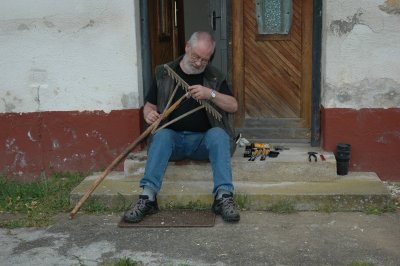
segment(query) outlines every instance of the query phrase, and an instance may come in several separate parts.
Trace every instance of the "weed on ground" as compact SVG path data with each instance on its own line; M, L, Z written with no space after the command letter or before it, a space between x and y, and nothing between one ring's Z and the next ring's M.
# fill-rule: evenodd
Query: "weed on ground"
M58 213L67 211L70 207L69 195L72 189L76 186L83 180L83 176L77 174L67 173L65 174L55 174L49 178L27 183L23 183L8 179L4 177L0 177L0 227L12 228L21 227L43 227L51 224L53 215Z

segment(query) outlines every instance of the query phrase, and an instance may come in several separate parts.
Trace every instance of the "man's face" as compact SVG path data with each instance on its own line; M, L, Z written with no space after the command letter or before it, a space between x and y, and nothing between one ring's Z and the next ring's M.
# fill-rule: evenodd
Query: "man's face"
M203 72L208 64L212 54L212 52L208 46L202 45L198 45L194 47L193 47L188 44L185 48L186 53L183 59L183 63L185 67L185 71L189 72L191 72L186 74L199 74Z

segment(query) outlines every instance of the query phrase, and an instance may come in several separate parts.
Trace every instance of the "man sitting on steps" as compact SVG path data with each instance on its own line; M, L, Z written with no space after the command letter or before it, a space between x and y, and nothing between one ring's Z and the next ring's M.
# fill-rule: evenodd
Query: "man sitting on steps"
M240 220L240 213L236 210L233 198L234 187L232 181L231 156L235 148L235 139L232 121L232 114L237 111L238 104L228 86L224 75L218 70L209 64L215 48L215 42L212 36L206 32L195 32L190 38L185 47L185 54L167 65L172 69L188 84L191 97L182 103L180 107L171 113L167 120L170 121L199 106L198 100L208 101L222 116L222 120L218 120L210 113L203 108L183 118L156 132L153 137L148 152L148 157L143 178L139 181L143 191L138 200L124 214L124 221L135 223L142 221L145 215L152 214L158 211L157 196L161 188L163 179L169 160L209 160L212 168L214 185L213 190L214 200L212 208L217 215L221 215L225 221L235 222ZM160 117L160 112L163 111L176 85L174 79L170 77L163 66L157 66L155 79L146 98L143 112L146 123L150 125ZM172 100L172 104L185 94L184 89L178 88Z

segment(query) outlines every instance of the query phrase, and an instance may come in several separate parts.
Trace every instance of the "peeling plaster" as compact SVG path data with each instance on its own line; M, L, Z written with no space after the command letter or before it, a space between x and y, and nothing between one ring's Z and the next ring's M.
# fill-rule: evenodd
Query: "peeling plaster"
M95 21L91 19L88 24L87 24L80 29L90 28L88 27L93 27L95 23Z
M400 140L400 131L389 131L391 132L386 132L382 135L377 138L376 141L377 143L384 144L392 144L391 138L392 139L396 139Z
M352 31L356 25L363 25L369 27L372 31L376 33L381 32L384 28L384 21L383 17L379 16L375 13L368 12L360 7L353 16L349 16L345 19L333 20L330 24L329 28L331 32L335 35L341 36L346 35Z
M135 94L132 92L128 94L123 94L121 98L121 102L123 107L126 108L132 108L130 107L135 106L136 101L137 103L137 98Z
M55 26L55 24L53 22L49 21L45 18L43 18L43 23L46 27L50 28L54 28Z
M64 132L68 134L71 134L73 139L75 140L77 139L77 135L75 130L70 128L64 128Z
M36 142L40 140L38 140L33 138L31 132L32 131L28 131L27 135L29 139L33 142Z
M60 144L58 140L56 139L55 138L52 142L52 146L53 150L61 149L60 148Z
M30 29L26 24L22 23L23 24L19 24L17 29L19 30L17 31L21 31L30 30Z
M345 19L347 20L335 20L331 22L330 27L330 31L335 34L340 36L344 34L346 34L352 31L354 27L354 25L358 24L360 21L360 16L362 15L362 11L359 9L356 14L354 14L351 18L350 16Z
M1 99L4 105L5 112L13 112L17 107L18 104L19 106L22 102L22 99L20 99L17 97L12 95L10 91L6 91L5 96L3 97L1 97Z
M108 145L108 144L107 140L103 137L101 133L96 130L93 130L89 133L91 134L87 133L86 134L86 135L88 138L93 137L96 139L97 139L102 143L103 143L105 147L109 148Z
M398 15L400 15L400 0L386 0L385 3L379 6L379 9L389 14Z
M388 78L383 78L371 81L369 79L365 79L357 84L341 84L339 87L331 84L325 84L324 88L323 105L328 108L353 108L357 109L366 108L396 108L400 107L400 83Z
M10 170L15 171L16 168L17 170L17 166L21 168L25 168L28 165L25 157L25 153L22 151L20 149L16 144L16 139L14 138L7 138L5 142L6 151L9 153L14 154L14 159L12 164L5 167L9 169ZM20 171L17 173L13 173L20 175L24 173Z

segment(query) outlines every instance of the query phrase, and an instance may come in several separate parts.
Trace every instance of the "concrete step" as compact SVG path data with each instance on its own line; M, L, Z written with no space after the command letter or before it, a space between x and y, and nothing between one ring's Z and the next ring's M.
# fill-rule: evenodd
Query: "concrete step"
M360 173L352 172L344 176L337 176L336 171L336 163L333 154L302 144L284 144L289 149L281 151L277 158L268 158L264 161L257 160L252 162L243 157L244 148L238 148L232 159L236 203L242 208L252 210L268 210L278 206L304 211L315 210L346 211L362 210L369 207L382 208L390 199L390 193L375 173ZM186 161L182 162L170 162L165 175L162 189L158 196L160 208L209 208L213 200L211 192L213 186L211 168L209 162L201 162ZM131 202L136 200L141 191L139 180L143 175L146 157L145 153L138 153L130 156L124 163L124 172L112 172L99 186L91 196L107 207L116 208L127 207ZM98 173L88 177L71 192L71 206L75 205L99 174ZM326 160L322 161L319 156L317 162L308 162L308 151L314 151L324 155Z

